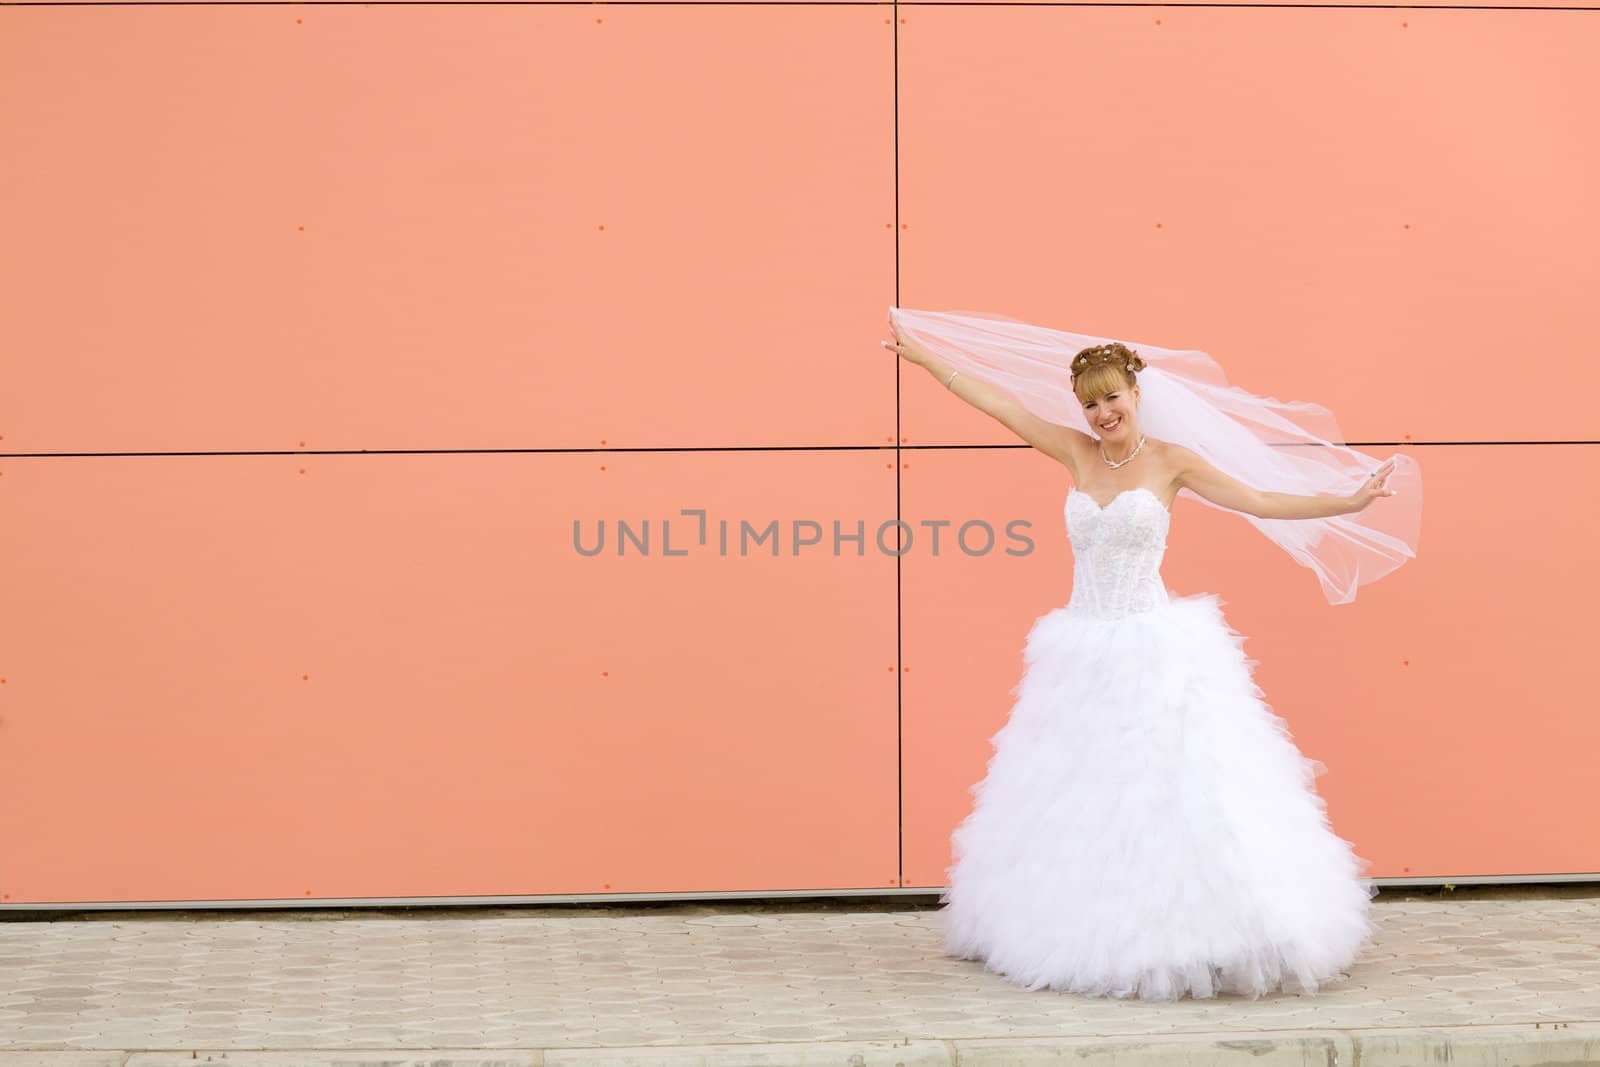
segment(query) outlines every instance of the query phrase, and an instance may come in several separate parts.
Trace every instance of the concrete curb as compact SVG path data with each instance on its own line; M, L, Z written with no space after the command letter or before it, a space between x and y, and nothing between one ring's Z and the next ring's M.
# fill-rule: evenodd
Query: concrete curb
M714 1067L1043 1067L1067 1063L1079 1067L1128 1067L1133 1064L1207 1067L1416 1067L1421 1064L1448 1063L1455 1067L1566 1067L1577 1064L1600 1064L1600 1022L1547 1023L1417 1028L1200 1033L1118 1037L815 1042L612 1048L502 1050L436 1049L250 1051L240 1050L92 1051L0 1049L0 1067L193 1067L207 1062L235 1067Z

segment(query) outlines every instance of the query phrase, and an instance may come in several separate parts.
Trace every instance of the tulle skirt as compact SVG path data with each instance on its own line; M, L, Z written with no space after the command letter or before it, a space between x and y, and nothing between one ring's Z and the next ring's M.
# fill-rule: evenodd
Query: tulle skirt
M1378 890L1363 873L1370 864L1333 832L1313 780L1327 768L1298 752L1286 723L1264 702L1239 635L1226 623L1217 595L1177 597L1151 611L1114 619L1096 618L1063 606L1037 619L1029 633L1010 718L994 737L985 778L971 788L975 806L952 836L953 860L940 913L947 955L972 960L1030 990L1047 988L1091 995L1165 1000L1228 994L1311 993L1350 966L1374 931L1367 906Z

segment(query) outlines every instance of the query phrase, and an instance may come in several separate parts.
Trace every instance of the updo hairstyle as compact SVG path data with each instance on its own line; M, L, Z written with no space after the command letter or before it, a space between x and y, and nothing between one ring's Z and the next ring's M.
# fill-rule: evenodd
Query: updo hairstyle
M1070 370L1073 390L1082 404L1112 392L1130 389L1136 382L1135 373L1145 368L1147 364L1137 353L1118 341L1083 349L1073 359Z

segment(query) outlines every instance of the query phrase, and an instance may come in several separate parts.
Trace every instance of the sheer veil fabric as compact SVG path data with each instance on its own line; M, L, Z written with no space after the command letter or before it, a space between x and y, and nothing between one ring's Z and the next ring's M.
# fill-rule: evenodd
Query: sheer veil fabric
M918 310L891 306L888 315L899 336L916 343L964 374L998 387L1036 416L1095 436L1071 387L1070 363L1081 349L1120 340L1148 364L1135 376L1140 388L1139 426L1150 437L1188 447L1225 474L1260 490L1295 494L1352 493L1383 461L1348 447L1332 413L1318 404L1257 396L1228 383L1221 366L1204 352L1058 330L987 312ZM1420 533L1423 479L1415 458L1396 452L1388 485L1397 495L1378 498L1360 512L1323 518L1285 520L1243 515L1254 527L1315 574L1330 604L1353 602L1359 586L1377 580L1416 555ZM1184 488L1178 494L1222 511L1231 511Z

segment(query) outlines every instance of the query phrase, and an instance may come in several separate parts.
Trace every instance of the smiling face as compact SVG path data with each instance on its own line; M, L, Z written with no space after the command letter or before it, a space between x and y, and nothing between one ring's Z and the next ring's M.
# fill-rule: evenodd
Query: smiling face
M1104 443L1138 442L1137 413L1140 391L1135 374L1146 366L1137 352L1117 341L1082 350L1073 359L1072 388L1083 409L1089 427Z
M1139 389L1136 383L1130 387L1116 386L1109 392L1083 402L1085 417L1093 431L1104 441L1113 442L1137 440L1137 412Z

